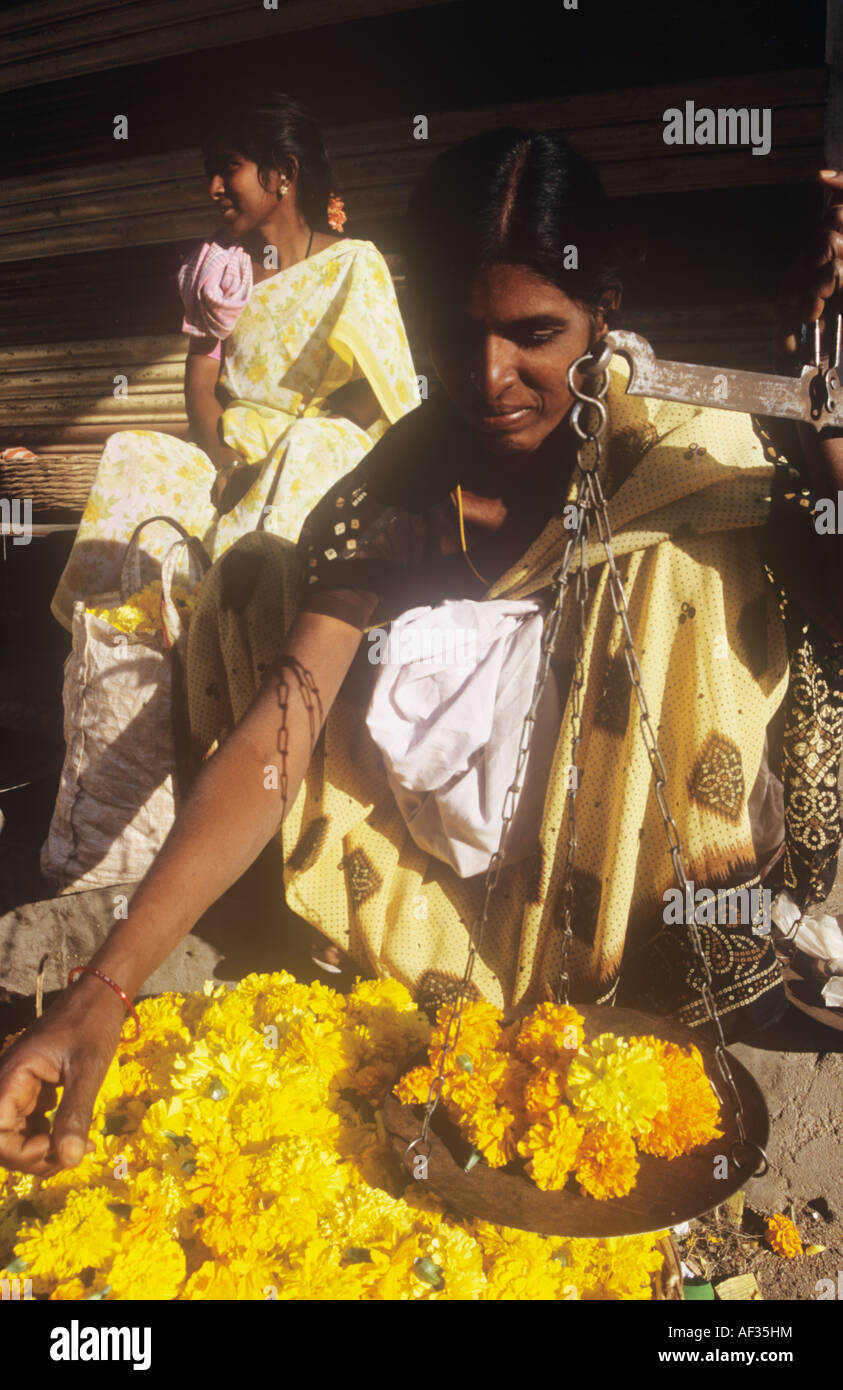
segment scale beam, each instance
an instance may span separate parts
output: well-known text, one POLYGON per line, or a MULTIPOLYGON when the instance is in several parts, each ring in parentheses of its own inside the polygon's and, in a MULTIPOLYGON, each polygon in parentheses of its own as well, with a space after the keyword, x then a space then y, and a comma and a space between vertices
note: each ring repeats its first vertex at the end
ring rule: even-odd
POLYGON ((791 377, 668 361, 657 358, 649 342, 637 334, 622 329, 609 333, 607 341, 611 348, 628 359, 631 369, 627 393, 707 407, 791 419, 811 425, 818 431, 830 426, 843 428, 843 397, 837 365, 824 367, 817 362, 803 368, 800 377, 791 377))

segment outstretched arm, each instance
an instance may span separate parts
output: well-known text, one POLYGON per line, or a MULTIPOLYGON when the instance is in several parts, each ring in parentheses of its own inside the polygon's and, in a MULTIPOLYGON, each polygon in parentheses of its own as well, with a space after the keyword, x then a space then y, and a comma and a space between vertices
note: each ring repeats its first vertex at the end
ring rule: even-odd
MULTIPOLYGON (((153 866, 136 891, 127 920, 117 923, 91 962, 132 996, 214 901, 242 874, 278 830, 298 791, 319 733, 361 641, 361 631, 333 617, 304 613, 293 624, 277 669, 270 674, 240 724, 202 770, 153 866)), ((0 1164, 41 1175, 78 1162, 83 1157, 94 1102, 119 1037, 124 1010, 117 996, 97 978, 83 975, 0 1060, 0 1164), (65 1090, 50 1134, 43 1114, 53 1106, 58 1084, 65 1090)))

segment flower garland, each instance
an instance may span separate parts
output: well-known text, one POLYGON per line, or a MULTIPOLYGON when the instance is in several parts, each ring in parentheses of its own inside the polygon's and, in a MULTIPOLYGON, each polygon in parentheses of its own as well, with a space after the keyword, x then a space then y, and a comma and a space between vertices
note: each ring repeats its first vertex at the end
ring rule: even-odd
POLYGON ((327 207, 327 218, 329 225, 334 232, 341 233, 347 220, 347 216, 344 209, 344 202, 338 195, 332 192, 327 207))
POLYGON ((431 1025, 397 981, 360 982, 348 997, 282 974, 249 976, 234 990, 206 985, 204 995, 169 994, 140 1003, 141 1037, 121 1044, 98 1097, 92 1130, 95 1149, 76 1167, 43 1180, 0 1170, 0 1278, 30 1277, 34 1294, 57 1300, 107 1299, 462 1300, 648 1299, 651 1274, 662 1266, 655 1235, 601 1240, 563 1240, 452 1218, 423 1183, 410 1179, 389 1144, 377 1106, 428 1038, 431 1025))
MULTIPOLYGON (((162 598, 162 581, 155 580, 129 597, 120 605, 112 608, 88 606, 86 611, 103 620, 121 632, 152 635, 164 630, 161 612, 162 598)), ((196 605, 200 584, 189 591, 178 585, 173 585, 172 594, 176 604, 188 618, 196 605)))
MULTIPOLYGON (((500 1012, 483 1000, 464 1006, 456 1050, 447 1057, 441 1095, 454 1122, 491 1167, 503 1166, 518 1156, 526 1160, 526 1172, 541 1190, 561 1190, 574 1172, 582 1192, 598 1200, 625 1196, 633 1189, 639 1169, 638 1151, 671 1159, 721 1136, 719 1103, 705 1072, 701 1055, 693 1044, 688 1051, 652 1036, 625 1039, 607 1032, 585 1045, 582 1016, 572 1007, 543 1003, 522 1022, 504 1027, 500 1012)), ((402 1103, 424 1104, 439 1065, 451 1009, 441 1008, 429 1045, 429 1064, 409 1071, 395 1089, 402 1103)))

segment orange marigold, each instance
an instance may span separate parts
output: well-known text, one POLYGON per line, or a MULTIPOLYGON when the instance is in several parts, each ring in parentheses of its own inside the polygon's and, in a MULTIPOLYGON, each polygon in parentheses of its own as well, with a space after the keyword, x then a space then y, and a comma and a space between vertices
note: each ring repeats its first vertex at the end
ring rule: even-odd
POLYGON ((394 1088, 394 1093, 399 1101, 403 1104, 423 1104, 427 1101, 431 1084, 435 1074, 433 1068, 429 1066, 418 1066, 402 1076, 394 1088))
POLYGON ((534 1122, 542 1121, 561 1104, 564 1092, 566 1073, 566 1068, 561 1068, 533 1071, 526 1083, 524 1090, 524 1105, 529 1119, 534 1122))
POLYGON ((516 1155, 515 1118, 512 1112, 505 1107, 490 1106, 477 1109, 465 1117, 463 1128, 470 1143, 481 1153, 490 1167, 502 1167, 516 1155))
POLYGON ((625 1196, 633 1189, 639 1168, 635 1143, 632 1137, 624 1132, 598 1127, 586 1134, 580 1148, 576 1175, 583 1192, 599 1200, 625 1196))
POLYGON ((791 1219, 782 1214, 776 1214, 766 1220, 766 1240, 772 1251, 785 1258, 794 1258, 803 1254, 803 1248, 799 1232, 791 1219))
POLYGON ((632 1040, 648 1045, 656 1054, 661 1065, 668 1095, 668 1107, 654 1116, 650 1132, 639 1136, 639 1146, 642 1152, 670 1159, 689 1153, 696 1147, 723 1136, 719 1128, 720 1108, 717 1097, 705 1072, 702 1056, 693 1044, 688 1052, 676 1045, 650 1036, 632 1040))
POLYGON ((532 1127, 518 1145, 518 1152, 529 1160, 526 1166, 528 1173, 539 1188, 546 1190, 558 1190, 563 1187, 576 1160, 583 1138, 584 1130, 574 1117, 569 1107, 562 1105, 532 1127))
POLYGON ((552 1065, 569 1060, 581 1048, 584 1038, 584 1019, 573 1007, 546 1002, 539 1005, 522 1023, 516 1043, 516 1052, 519 1057, 538 1066, 543 1063, 552 1065))
MULTIPOLYGON (((467 1057, 473 1063, 478 1062, 487 1050, 496 1050, 500 1035, 500 1021, 502 1016, 500 1010, 483 999, 466 1003, 461 1016, 458 1038, 454 1052, 449 1054, 446 1070, 452 1070, 456 1059, 462 1056, 467 1057)), ((450 1003, 440 1008, 437 1014, 437 1023, 431 1034, 429 1049, 430 1062, 437 1067, 453 1009, 450 1003)), ((452 1028, 450 1040, 453 1044, 454 1032, 452 1028)))

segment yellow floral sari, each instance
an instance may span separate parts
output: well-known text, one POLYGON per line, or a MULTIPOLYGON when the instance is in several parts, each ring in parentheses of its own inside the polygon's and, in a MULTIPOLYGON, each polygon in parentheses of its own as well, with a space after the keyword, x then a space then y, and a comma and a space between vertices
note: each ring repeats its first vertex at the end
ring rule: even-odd
MULTIPOLYGON (((353 467, 387 428, 419 401, 414 369, 388 266, 372 243, 342 239, 310 258, 257 283, 226 344, 220 384, 230 399, 221 421, 224 441, 259 471, 249 490, 231 512, 219 517, 209 498, 216 471, 208 456, 196 446, 156 431, 127 431, 113 435, 106 445, 75 543, 51 605, 55 617, 69 629, 74 600, 117 589, 126 543, 140 520, 157 515, 171 516, 202 541, 212 560, 217 558, 237 539, 259 528, 294 543, 306 516, 329 487, 353 467), (380 415, 367 432, 345 418, 329 418, 328 398, 347 383, 367 379, 380 405, 380 415)), ((175 536, 172 529, 157 523, 143 533, 142 552, 159 563, 175 536)))

